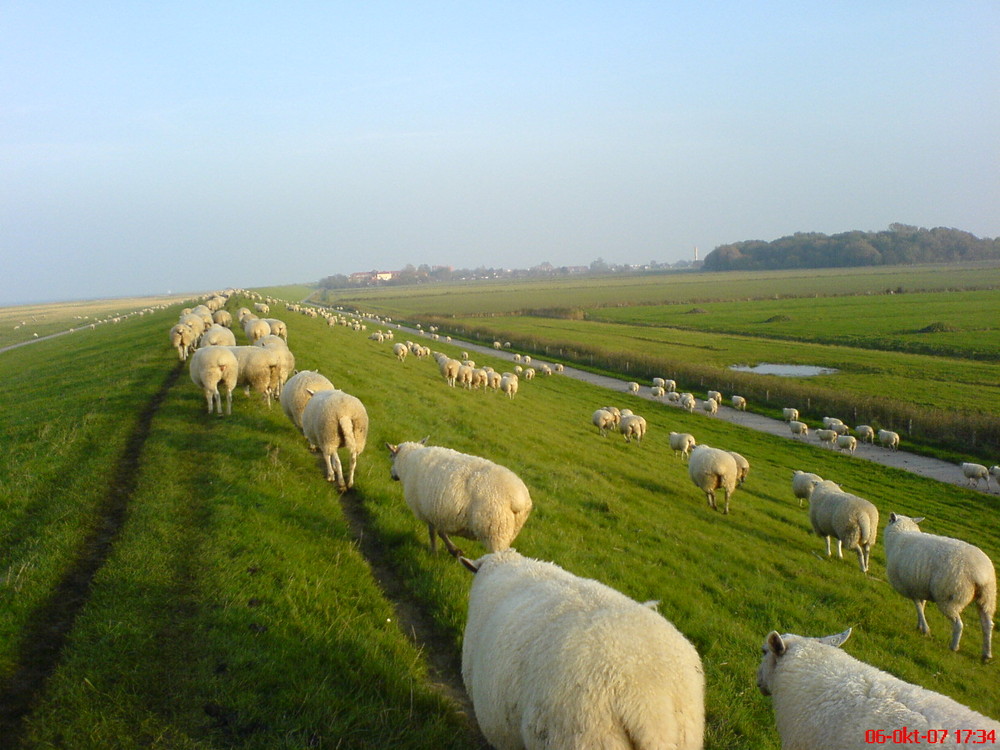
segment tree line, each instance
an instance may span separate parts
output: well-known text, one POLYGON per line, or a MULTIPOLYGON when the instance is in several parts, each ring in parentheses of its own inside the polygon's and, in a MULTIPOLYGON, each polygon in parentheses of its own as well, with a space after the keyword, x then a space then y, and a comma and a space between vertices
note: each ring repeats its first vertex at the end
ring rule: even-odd
POLYGON ((1000 239, 980 238, 961 230, 941 227, 930 229, 895 223, 886 230, 875 232, 852 231, 831 235, 819 233, 798 233, 769 242, 754 240, 717 246, 705 259, 703 269, 716 271, 735 270, 764 270, 909 264, 918 263, 1000 259, 1000 239))

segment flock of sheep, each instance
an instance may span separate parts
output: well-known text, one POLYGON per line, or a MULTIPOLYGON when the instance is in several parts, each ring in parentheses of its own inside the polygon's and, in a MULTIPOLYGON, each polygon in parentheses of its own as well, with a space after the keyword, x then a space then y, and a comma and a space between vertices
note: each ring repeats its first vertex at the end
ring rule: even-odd
MULTIPOLYGON (((594 580, 580 578, 554 564, 524 557, 510 547, 533 510, 529 490, 513 471, 484 458, 426 444, 426 440, 388 445, 392 478, 401 482, 405 503, 427 528, 432 553, 438 539, 474 573, 462 650, 462 677, 484 736, 496 748, 702 748, 705 717, 705 679, 700 657, 692 644, 649 603, 641 604, 594 580), (479 540, 489 552, 475 561, 465 559, 449 535, 479 540)), ((756 679, 761 692, 771 697, 783 748, 859 748, 867 746, 865 730, 962 728, 999 732, 1000 724, 941 695, 904 682, 839 651, 849 632, 820 639, 770 632, 756 679)), ((251 345, 237 346, 216 328, 228 329, 219 296, 184 314, 169 335, 182 360, 190 354, 191 379, 204 391, 209 413, 221 413, 220 384, 227 392, 227 414, 231 412, 231 391, 240 384, 279 401, 291 422, 324 457, 328 477, 343 491, 353 486, 355 466, 367 438, 368 418, 363 405, 317 372, 294 372, 294 359, 287 347, 287 329, 244 308, 237 316, 251 345), (337 451, 343 447, 351 456, 346 478, 337 451)), ((991 561, 980 549, 963 541, 921 533, 916 520, 892 513, 885 533, 887 576, 894 589, 915 602, 920 630, 928 632, 922 609, 930 599, 953 621, 952 649, 957 651, 962 629, 960 611, 975 600, 983 630, 983 660, 990 659, 997 576, 991 561)), ((810 523, 831 554, 831 539, 857 553, 861 570, 867 572, 879 520, 875 505, 814 474, 797 471, 792 479, 793 495, 810 503, 810 523)), ((691 434, 671 432, 670 448, 688 463, 689 476, 715 510, 717 489, 724 491, 726 514, 732 492, 746 479, 750 463, 734 452, 698 444, 691 434)), ((534 377, 529 358, 520 357, 514 373, 476 367, 465 352, 459 361, 414 342, 392 343, 396 359, 432 356, 448 386, 497 390, 514 399, 520 380, 534 377)), ((602 407, 591 418, 602 436, 612 429, 641 443, 647 422, 627 409, 602 407)), ((675 383, 657 378, 654 393, 693 410, 694 396, 676 393, 675 383)), ((327 313, 331 326, 339 322, 363 330, 363 324, 327 313)), ((705 410, 714 414, 722 395, 710 391, 705 410)), ((392 331, 377 331, 372 340, 393 342, 392 331)), ((830 424, 823 427, 838 437, 848 436, 830 424)), ((746 400, 733 396, 734 408, 745 408, 746 400)), ((546 375, 562 369, 544 365, 546 375)), ((898 438, 882 442, 897 448, 898 438)))

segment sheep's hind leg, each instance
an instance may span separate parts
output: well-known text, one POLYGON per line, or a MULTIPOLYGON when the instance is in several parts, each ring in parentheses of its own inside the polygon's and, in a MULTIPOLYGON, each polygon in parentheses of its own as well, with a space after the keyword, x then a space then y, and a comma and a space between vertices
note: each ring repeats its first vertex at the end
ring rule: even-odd
POLYGON ((925 614, 924 615, 925 600, 914 599, 914 602, 916 607, 918 620, 917 625, 918 628, 923 634, 928 635, 930 634, 930 629, 926 621, 925 614))
POLYGON ((963 623, 960 614, 957 613, 953 616, 949 616, 949 619, 952 619, 953 626, 952 635, 952 640, 950 645, 951 651, 958 651, 963 629, 963 623))
POLYGON ((439 530, 437 533, 445 544, 448 551, 453 557, 457 558, 464 555, 463 551, 455 545, 450 539, 447 534, 439 530))
POLYGON ((992 637, 993 623, 991 615, 983 606, 978 607, 981 625, 983 633, 983 641, 982 658, 984 662, 990 661, 992 657, 991 645, 992 637))

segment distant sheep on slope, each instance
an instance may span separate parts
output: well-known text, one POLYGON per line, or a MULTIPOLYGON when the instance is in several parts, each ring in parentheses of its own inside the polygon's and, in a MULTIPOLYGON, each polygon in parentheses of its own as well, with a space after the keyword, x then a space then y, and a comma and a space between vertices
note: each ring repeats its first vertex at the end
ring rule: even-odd
MULTIPOLYGON (((958 727, 1000 732, 1000 723, 971 710, 948 697, 906 682, 850 656, 839 649, 851 633, 850 629, 838 635, 821 638, 809 638, 792 634, 769 633, 764 643, 762 660, 757 673, 757 687, 763 695, 770 696, 783 750, 865 750, 873 746, 867 731, 876 730, 887 738, 896 730, 904 729, 925 738, 929 730, 946 730, 951 734, 958 727)), ((962 744, 949 742, 939 746, 966 747, 962 744)))
POLYGON ((231 414, 232 392, 237 385, 238 377, 238 360, 231 350, 225 347, 208 347, 210 348, 196 350, 189 360, 190 376, 195 385, 202 388, 206 399, 208 414, 212 413, 214 403, 217 414, 222 415, 221 396, 218 386, 223 385, 226 391, 226 415, 231 414))
POLYGON ((669 437, 669 444, 675 456, 680 455, 683 460, 688 460, 691 450, 696 446, 696 441, 693 435, 686 433, 670 432, 669 437))
POLYGON ((815 474, 796 470, 793 475, 792 480, 792 490, 795 497, 799 498, 799 508, 803 507, 803 500, 809 500, 813 490, 823 479, 819 476, 815 474))
POLYGON ((670 623, 655 611, 594 580, 580 578, 551 563, 525 558, 512 549, 464 562, 474 572, 462 649, 462 676, 482 733, 494 747, 504 749, 697 750, 703 747, 705 679, 700 658, 693 645, 670 623))
POLYGON ((737 487, 739 471, 736 461, 729 452, 704 445, 698 445, 691 452, 688 464, 689 475, 693 483, 705 492, 709 506, 714 510, 718 510, 715 493, 717 489, 722 489, 725 494, 724 514, 729 514, 730 497, 737 487))
POLYGON ((626 442, 630 442, 634 438, 636 442, 641 444, 642 439, 646 431, 647 424, 645 419, 640 415, 630 414, 622 417, 619 426, 619 430, 624 437, 626 442))
POLYGON ((878 519, 878 509, 868 500, 844 491, 834 482, 826 480, 815 485, 810 497, 809 519, 815 534, 825 538, 827 556, 831 556, 831 537, 837 538, 838 557, 843 558, 843 546, 856 551, 862 572, 868 572, 870 551, 877 539, 878 519))
POLYGON ((366 447, 369 422, 367 413, 361 401, 352 395, 336 389, 313 392, 302 412, 303 432, 308 441, 320 450, 326 465, 326 477, 329 482, 335 481, 341 492, 353 487, 355 470, 358 457, 366 447), (346 448, 349 453, 349 467, 346 479, 338 452, 342 448, 346 448))
POLYGON ((304 370, 297 373, 288 380, 280 395, 279 401, 286 416, 290 419, 297 429, 302 430, 302 413, 306 404, 314 393, 324 390, 334 390, 335 387, 331 381, 323 375, 315 371, 304 370))
POLYGON ((385 444, 392 460, 391 477, 402 482, 405 501, 418 520, 427 525, 432 553, 436 550, 436 541, 439 536, 451 554, 458 556, 462 552, 450 541, 449 534, 478 540, 491 552, 508 548, 519 533, 532 509, 532 502, 527 487, 514 472, 487 459, 462 453, 443 447, 428 447, 422 442, 405 442, 398 445, 385 444))
POLYGON ((988 490, 989 482, 989 471, 986 466, 980 464, 965 462, 961 464, 961 469, 969 487, 974 486, 978 488, 980 480, 984 480, 988 490))
POLYGON ((900 442, 900 438, 897 432, 883 429, 880 429, 877 434, 880 443, 884 446, 894 451, 898 449, 900 442))

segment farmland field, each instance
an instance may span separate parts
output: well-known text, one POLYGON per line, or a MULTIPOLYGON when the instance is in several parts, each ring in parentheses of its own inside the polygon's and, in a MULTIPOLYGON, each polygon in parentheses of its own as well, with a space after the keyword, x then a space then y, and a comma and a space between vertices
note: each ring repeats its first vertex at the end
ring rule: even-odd
MULTIPOLYGON (((602 581, 640 601, 659 600, 659 610, 695 644, 706 668, 707 748, 778 748, 770 704, 753 684, 762 641, 769 629, 819 636, 855 627, 845 650, 863 660, 997 717, 1000 683, 978 659, 981 636, 971 609, 960 652, 947 650, 948 622, 929 607, 930 638, 916 633, 912 606, 886 584, 881 535, 866 577, 851 555, 829 561, 788 487, 792 470, 804 468, 841 483, 879 506, 883 527, 890 511, 927 516, 924 530, 971 540, 1000 560, 1000 519, 989 496, 641 400, 559 376, 524 382, 516 398, 446 387, 431 360, 395 361, 390 344, 371 341, 364 332, 285 312, 298 368, 318 369, 366 405, 372 425, 353 491, 339 497, 281 410, 237 392, 231 417, 213 417, 165 338, 181 306, 167 310, 2 353, 9 375, 0 398, 0 437, 8 448, 0 459, 0 732, 12 747, 124 748, 479 747, 462 705, 458 665, 470 577, 451 557, 430 555, 425 536, 391 478, 384 443, 421 439, 490 458, 518 472, 531 491, 535 509, 516 543, 519 551, 602 581), (691 432, 702 442, 740 451, 753 466, 727 517, 710 511, 666 442, 670 430, 691 432), (609 402, 633 408, 650 422, 642 446, 599 436, 589 423, 592 410, 609 402), (53 636, 50 615, 64 632, 53 636)), ((433 347, 455 355, 462 345, 435 341, 433 347)), ((460 540, 468 556, 482 554, 481 544, 460 540)), ((479 363, 508 368, 508 361, 486 357, 479 363)))

